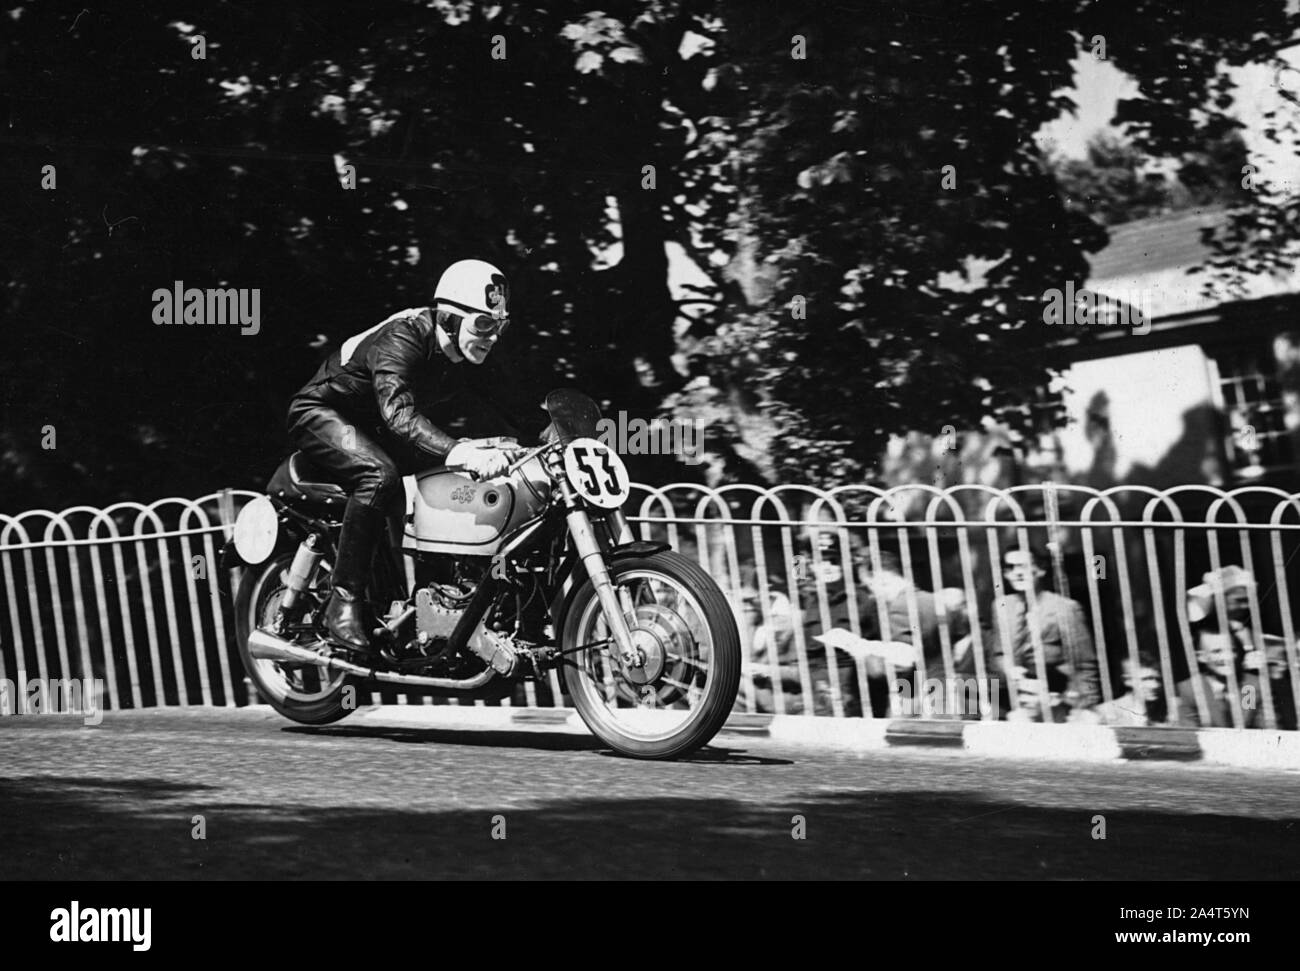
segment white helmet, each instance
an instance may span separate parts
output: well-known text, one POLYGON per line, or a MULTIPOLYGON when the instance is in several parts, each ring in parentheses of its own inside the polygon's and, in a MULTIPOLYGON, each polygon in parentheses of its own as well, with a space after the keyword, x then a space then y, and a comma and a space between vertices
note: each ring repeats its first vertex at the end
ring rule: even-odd
POLYGON ((442 274, 436 288, 434 299, 436 309, 446 310, 465 316, 484 314, 499 318, 508 317, 508 285, 504 274, 496 267, 482 260, 466 259, 451 264, 442 274))

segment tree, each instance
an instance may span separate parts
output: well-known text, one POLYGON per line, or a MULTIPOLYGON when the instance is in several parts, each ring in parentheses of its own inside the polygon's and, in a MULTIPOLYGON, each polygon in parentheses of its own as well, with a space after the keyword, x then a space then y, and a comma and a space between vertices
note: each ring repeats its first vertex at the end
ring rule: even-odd
POLYGON ((1223 67, 1269 57, 1270 47, 1291 36, 1296 22, 1281 1, 1223 13, 1209 6, 1051 0, 1037 4, 926 1, 825 15, 775 2, 722 4, 716 56, 719 120, 706 126, 697 163, 729 175, 707 211, 705 235, 731 254, 730 306, 692 352, 692 368, 708 375, 711 392, 695 389, 694 398, 730 399, 741 388, 775 426, 770 463, 781 479, 826 484, 863 480, 890 432, 971 427, 991 415, 1027 431, 1035 417, 1027 403, 1051 375, 1044 349, 1055 334, 1042 320, 1044 290, 1086 278, 1085 255, 1105 245, 1104 212, 1070 207, 1032 136, 1072 104, 1062 93, 1071 80, 1071 59, 1104 37, 1104 54, 1139 83, 1140 97, 1122 102, 1115 120, 1129 129, 1135 150, 1148 157, 1178 159, 1223 136, 1234 123, 1224 114, 1228 81, 1223 67), (805 38, 805 59, 790 56, 795 36, 805 38))
POLYGON ((9 508, 206 491, 219 484, 260 486, 284 449, 284 404, 332 345, 401 307, 427 303, 439 269, 452 259, 475 254, 512 270, 517 324, 489 372, 491 393, 539 424, 538 401, 550 387, 571 382, 634 414, 651 415, 680 376, 670 364, 677 308, 669 297, 665 252, 685 121, 663 109, 667 89, 692 83, 677 51, 689 17, 669 5, 621 3, 599 16, 578 3, 485 5, 404 0, 316 5, 294 0, 255 11, 235 4, 196 8, 163 0, 156 3, 51 2, 15 8, 0 68, 7 117, 0 187, 0 260, 5 326, 0 351, 0 475, 14 482, 2 497, 9 508), (149 294, 180 279, 188 286, 259 288, 265 322, 257 337, 153 325, 149 294), (616 200, 623 258, 608 270, 593 269, 593 249, 611 242, 607 199, 616 200), (40 448, 41 428, 57 428, 57 450, 40 448), (658 169, 657 188, 641 188, 645 165, 658 169), (55 189, 40 185, 47 164, 57 173, 55 189))
MULTIPOLYGON (((715 406, 737 464, 766 462, 772 478, 833 483, 861 478, 890 431, 970 425, 986 414, 1013 416, 1047 372, 1041 293, 1085 273, 1084 254, 1105 244, 1100 221, 1068 208, 1031 135, 1066 108, 1071 57, 1101 34, 1115 63, 1138 80, 1145 98, 1120 106, 1139 152, 1178 159, 1224 131, 1222 65, 1260 58, 1295 26, 1280 0, 1242 11, 1168 10, 1153 1, 1046 0, 1036 4, 935 0, 865 9, 727 0, 619 0, 605 4, 376 0, 319 5, 296 0, 264 6, 50 0, 11 9, 0 64, 5 162, 0 168, 0 412, 0 499, 8 509, 260 486, 285 447, 284 404, 330 345, 400 307, 425 304, 439 268, 460 255, 492 258, 512 268, 519 323, 483 378, 518 414, 532 414, 547 388, 574 383, 640 418, 668 404, 715 406), (260 288, 264 322, 259 336, 152 324, 150 294, 180 279, 190 286, 260 288), (699 298, 712 310, 686 325, 668 289, 665 242, 682 243, 717 279, 699 298), (601 269, 592 255, 618 237, 622 257, 601 269), (39 447, 45 425, 57 426, 57 450, 39 447), (974 260, 991 268, 960 289, 974 260), (52 164, 58 187, 41 185, 52 164)), ((1286 207, 1255 200, 1242 239, 1259 227, 1288 229, 1286 207)))
POLYGON ((1177 175, 1153 169, 1152 160, 1124 139, 1108 133, 1097 134, 1088 143, 1084 160, 1055 156, 1050 159, 1051 167, 1065 197, 1067 206, 1110 226, 1152 216, 1208 205, 1248 205, 1252 194, 1243 187, 1240 174, 1248 158, 1245 145, 1236 129, 1230 129, 1220 138, 1180 159, 1177 175))

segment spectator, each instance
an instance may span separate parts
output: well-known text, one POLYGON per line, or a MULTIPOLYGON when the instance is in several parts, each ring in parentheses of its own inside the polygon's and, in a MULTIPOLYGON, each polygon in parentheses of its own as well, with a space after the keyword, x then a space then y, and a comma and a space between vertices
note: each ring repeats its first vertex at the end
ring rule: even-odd
POLYGON ((1100 704, 1095 710, 1101 724, 1121 726, 1143 726, 1163 722, 1166 718, 1166 707, 1159 666, 1143 658, 1136 666, 1130 661, 1125 662, 1122 675, 1125 693, 1111 701, 1100 704))
MULTIPOLYGON (((849 537, 849 565, 842 562, 841 532, 827 520, 827 525, 811 528, 805 536, 818 553, 815 557, 797 555, 793 564, 798 603, 790 612, 791 623, 786 650, 791 673, 797 678, 797 653, 794 642, 794 625, 798 625, 803 635, 814 713, 820 715, 835 714, 835 694, 839 696, 841 713, 850 718, 863 713, 858 665, 850 655, 828 651, 821 636, 828 631, 852 632, 849 582, 852 577, 852 563, 857 561, 859 542, 856 536, 849 537)), ((865 596, 854 590, 860 630, 863 636, 870 636, 874 630, 873 613, 865 596)), ((885 714, 888 710, 887 688, 882 684, 877 696, 877 684, 869 682, 874 714, 885 714)), ((785 577, 770 580, 772 589, 787 589, 785 577)), ((875 671, 869 657, 863 671, 869 676, 875 671)), ((797 692, 802 688, 796 679, 792 687, 797 692)))
POLYGON ((1188 591, 1187 610, 1198 669, 1176 685, 1179 707, 1179 724, 1191 727, 1236 727, 1233 710, 1240 710, 1243 727, 1255 727, 1262 722, 1259 712, 1262 699, 1259 671, 1268 666, 1255 648, 1254 634, 1250 624, 1250 596, 1256 581, 1250 571, 1233 565, 1204 574, 1203 583, 1188 591), (1232 694, 1232 679, 1235 675, 1240 695, 1235 700, 1232 694), (1223 598, 1226 617, 1219 617, 1218 596, 1223 598), (1201 711, 1198 695, 1204 700, 1206 711, 1201 711))
MULTIPOLYGON (((1201 638, 1228 632, 1241 655, 1240 663, 1247 676, 1255 676, 1248 684, 1253 686, 1267 673, 1278 728, 1293 730, 1298 726, 1290 671, 1284 637, 1261 632, 1257 638, 1251 619, 1250 598, 1256 583, 1253 573, 1236 565, 1230 565, 1219 570, 1206 573, 1201 584, 1188 591, 1187 610, 1199 656, 1201 638), (1227 625, 1218 620, 1217 592, 1222 593, 1227 615, 1227 625)), ((1254 694, 1255 688, 1242 685, 1243 707, 1254 708, 1263 703, 1262 697, 1254 694)), ((1264 725, 1261 716, 1250 723, 1264 725)), ((1232 725, 1230 707, 1226 724, 1232 725)))
MULTIPOLYGON (((1042 696, 1040 690, 1040 682, 1029 669, 1017 665, 1013 667, 1015 675, 1014 681, 1017 695, 1017 703, 1006 712, 1006 720, 1016 722, 1033 722, 1042 721, 1042 696)), ((1061 691, 1048 691, 1048 709, 1051 716, 1050 721, 1056 723, 1068 721, 1070 709, 1065 703, 1061 691)))
MULTIPOLYGON (((1277 719, 1276 727, 1285 730, 1296 730, 1298 726, 1297 711, 1292 685, 1291 671, 1286 651, 1286 643, 1283 637, 1276 635, 1264 634, 1262 638, 1267 667, 1269 672, 1271 692, 1277 719)), ((1247 665, 1248 670, 1251 665, 1249 659, 1247 665)))
MULTIPOLYGON (((1069 717, 1072 711, 1092 708, 1101 700, 1097 657, 1083 608, 1077 601, 1044 588, 1042 582, 1046 575, 1041 554, 1013 549, 1003 555, 1003 575, 1010 590, 993 607, 991 629, 984 639, 990 654, 989 670, 995 677, 1004 673, 1006 645, 1010 647, 1013 679, 1018 681, 1021 669, 1028 675, 1033 696, 1041 698, 1036 680, 1040 672, 1035 654, 1034 632, 1042 642, 1042 660, 1049 698, 1056 694, 1061 712, 1053 712, 1053 719, 1069 717)), ((1024 693, 1017 689, 1016 711, 1026 711, 1024 693)))
POLYGON ((1246 652, 1237 635, 1232 632, 1201 630, 1194 635, 1198 670, 1177 684, 1181 726, 1197 727, 1235 727, 1233 708, 1240 709, 1243 728, 1256 727, 1259 708, 1260 688, 1258 673, 1246 671, 1244 663, 1246 652), (1234 704, 1231 692, 1231 678, 1234 673, 1242 698, 1234 704), (1207 708, 1203 717, 1197 699, 1198 686, 1207 708))
MULTIPOLYGON (((904 575, 899 557, 891 551, 882 551, 880 571, 874 570, 870 557, 864 554, 859 565, 859 577, 871 594, 877 614, 882 603, 888 623, 888 635, 879 634, 886 642, 911 648, 911 657, 915 657, 915 647, 920 644, 924 668, 913 675, 913 698, 926 697, 925 680, 944 684, 943 698, 946 706, 950 696, 942 646, 940 608, 946 614, 955 672, 960 669, 962 651, 968 644, 969 624, 960 591, 941 590, 940 598, 928 591, 920 590, 904 575), (916 612, 916 626, 912 621, 913 604, 916 612)), ((962 712, 976 718, 979 712, 962 712)))
POLYGON ((794 636, 795 613, 787 596, 777 591, 775 584, 769 584, 769 595, 765 619, 758 588, 747 584, 742 590, 742 607, 746 627, 753 631, 751 646, 752 666, 742 691, 742 696, 752 682, 756 710, 762 712, 776 712, 777 681, 783 698, 783 711, 788 714, 803 714, 802 685, 794 636))
MULTIPOLYGON (((763 610, 760 593, 752 573, 745 580, 741 592, 741 629, 751 631, 751 662, 746 671, 738 704, 745 705, 751 691, 756 711, 773 713, 778 711, 777 692, 781 695, 780 710, 786 714, 812 714, 828 716, 834 714, 828 666, 824 647, 814 639, 820 628, 816 593, 807 589, 807 578, 796 587, 802 607, 793 605, 786 593, 787 586, 784 577, 769 575, 767 609, 763 610), (804 633, 804 649, 812 706, 806 705, 796 632, 797 627, 804 633)), ((855 674, 851 662, 839 658, 838 672, 842 695, 842 713, 849 716, 860 714, 852 684, 855 674)), ((848 626, 844 592, 831 589, 826 590, 833 624, 848 626)))
POLYGON ((1252 573, 1237 565, 1230 565, 1219 570, 1205 573, 1201 584, 1188 590, 1187 605, 1188 618, 1192 624, 1206 626, 1217 623, 1217 593, 1222 593, 1230 624, 1237 627, 1243 627, 1249 623, 1250 611, 1250 593, 1256 582, 1252 573))

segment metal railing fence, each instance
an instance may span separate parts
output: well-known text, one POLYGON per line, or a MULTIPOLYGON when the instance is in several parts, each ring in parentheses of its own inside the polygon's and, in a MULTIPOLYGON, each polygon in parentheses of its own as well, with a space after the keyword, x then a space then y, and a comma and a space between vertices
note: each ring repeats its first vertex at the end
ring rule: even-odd
POLYGON ((646 537, 662 538, 699 559, 729 593, 740 619, 747 660, 741 703, 752 712, 879 716, 919 715, 1295 729, 1300 697, 1294 617, 1300 558, 1300 496, 1260 487, 1232 490, 1189 486, 1163 491, 1136 486, 1108 489, 1045 483, 1001 490, 983 486, 814 489, 802 486, 705 488, 695 484, 642 487, 628 511, 646 537), (1002 559, 1009 553, 1041 560, 1042 574, 1021 592, 1009 584, 1002 559))
MULTIPOLYGON (((1162 491, 1136 486, 1104 490, 1048 483, 1001 490, 981 486, 817 489, 803 486, 710 488, 682 483, 659 487, 637 485, 625 510, 644 538, 666 539, 717 578, 737 614, 745 653, 741 711, 860 717, 914 716, 1185 724, 1295 729, 1300 697, 1294 594, 1300 584, 1300 496, 1262 487, 1225 491, 1197 485, 1162 491), (1006 572, 1006 554, 1041 562, 1041 571, 1006 572)), ((102 678, 107 709, 181 705, 244 705, 252 701, 235 647, 232 605, 216 559, 239 507, 256 493, 227 491, 202 497, 0 515, 0 679, 102 678)), ((564 703, 555 676, 501 703, 544 707, 564 703)), ((431 699, 377 691, 370 702, 432 703, 431 699)))

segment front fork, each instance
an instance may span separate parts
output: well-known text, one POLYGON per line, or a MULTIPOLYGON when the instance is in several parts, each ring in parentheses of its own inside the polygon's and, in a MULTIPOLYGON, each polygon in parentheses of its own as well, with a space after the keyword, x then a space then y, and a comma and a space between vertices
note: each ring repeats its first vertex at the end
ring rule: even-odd
MULTIPOLYGON (((622 665, 626 668, 641 668, 644 663, 644 656, 635 646, 629 622, 630 604, 622 604, 605 562, 604 555, 587 512, 565 477, 561 475, 556 478, 567 508, 566 521, 579 558, 592 582, 599 602, 614 639, 622 665)), ((615 510, 609 518, 620 543, 632 541, 632 532, 621 510, 615 510)))
POLYGON ((609 512, 607 520, 613 531, 616 545, 622 545, 634 542, 635 538, 629 523, 621 509, 614 509, 609 512))

